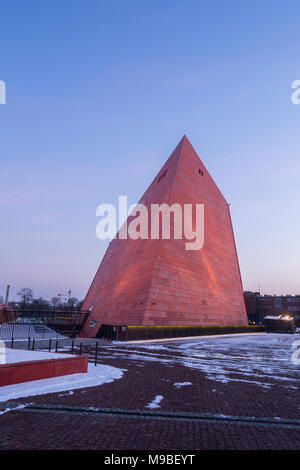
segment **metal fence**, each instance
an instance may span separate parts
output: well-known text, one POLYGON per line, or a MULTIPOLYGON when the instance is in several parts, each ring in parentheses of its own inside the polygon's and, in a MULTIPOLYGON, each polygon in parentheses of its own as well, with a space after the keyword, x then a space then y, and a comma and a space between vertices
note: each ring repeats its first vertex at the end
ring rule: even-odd
MULTIPOLYGON (((90 363, 92 363, 97 367, 99 357, 100 359, 98 340, 92 347, 92 351, 90 345, 86 345, 88 350, 83 352, 83 347, 85 346, 82 342, 75 344, 75 340, 73 339, 70 346, 68 347, 59 348, 59 340, 57 337, 56 339, 50 338, 46 343, 44 342, 43 346, 39 346, 40 342, 34 338, 27 337, 26 346, 22 341, 23 345, 22 349, 26 349, 32 351, 39 350, 45 352, 45 351, 52 352, 61 352, 66 354, 87 355, 90 363)), ((8 341, 7 347, 14 349, 17 345, 15 339, 12 337, 10 341, 8 341)))

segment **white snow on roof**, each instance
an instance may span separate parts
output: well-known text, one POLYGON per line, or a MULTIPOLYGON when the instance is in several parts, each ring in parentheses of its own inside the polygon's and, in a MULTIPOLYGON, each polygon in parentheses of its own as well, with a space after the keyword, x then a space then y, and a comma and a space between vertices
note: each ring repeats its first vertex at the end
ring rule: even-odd
POLYGON ((281 318, 279 316, 275 316, 270 315, 263 317, 266 319, 272 319, 277 320, 281 318))

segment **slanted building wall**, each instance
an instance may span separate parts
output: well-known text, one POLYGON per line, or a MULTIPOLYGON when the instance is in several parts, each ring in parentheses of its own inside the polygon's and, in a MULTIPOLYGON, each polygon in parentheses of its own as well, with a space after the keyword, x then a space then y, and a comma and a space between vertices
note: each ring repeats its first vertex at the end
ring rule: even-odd
POLYGON ((140 200, 150 211, 151 204, 180 204, 183 209, 185 204, 204 204, 204 247, 198 250, 186 250, 187 239, 125 239, 113 239, 109 246, 84 301, 82 308, 91 311, 80 335, 84 337, 95 337, 102 324, 113 325, 235 325, 248 325, 237 254, 228 204, 190 143, 184 136, 140 200))

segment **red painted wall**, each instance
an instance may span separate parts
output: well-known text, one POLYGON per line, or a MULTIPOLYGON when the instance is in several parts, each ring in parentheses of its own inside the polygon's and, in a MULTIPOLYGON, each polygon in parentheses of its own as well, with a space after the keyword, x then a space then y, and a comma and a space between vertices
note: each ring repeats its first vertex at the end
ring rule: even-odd
POLYGON ((87 372, 88 364, 88 356, 81 355, 77 355, 69 358, 48 359, 44 360, 30 361, 8 364, 0 364, 0 386, 8 385, 31 381, 66 375, 78 373, 83 373, 87 372))
POLYGON ((0 324, 4 323, 6 319, 5 320, 4 305, 0 303, 0 324))
POLYGON ((0 324, 11 321, 15 320, 17 317, 17 312, 15 309, 11 308, 6 305, 0 304, 0 324))
POLYGON ((248 325, 239 266, 228 204, 224 198, 188 140, 185 136, 178 145, 140 200, 149 210, 152 203, 185 204, 205 204, 205 235, 204 248, 197 251, 185 251, 186 240, 141 240, 124 240, 116 239, 111 242, 84 301, 82 308, 92 310, 81 332, 82 337, 94 337, 102 324, 125 325, 248 325), (95 320, 96 326, 92 328, 88 325, 95 320))

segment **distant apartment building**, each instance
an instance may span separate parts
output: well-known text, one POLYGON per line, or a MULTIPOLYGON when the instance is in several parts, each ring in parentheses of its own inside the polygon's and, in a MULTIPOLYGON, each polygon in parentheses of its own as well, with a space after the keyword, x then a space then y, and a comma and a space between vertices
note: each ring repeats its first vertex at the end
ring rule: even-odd
POLYGON ((259 325, 264 324, 264 317, 268 315, 288 315, 294 317, 297 327, 300 327, 300 295, 291 296, 291 295, 280 296, 270 295, 262 295, 258 292, 245 291, 244 293, 247 315, 249 324, 257 324, 259 325))

